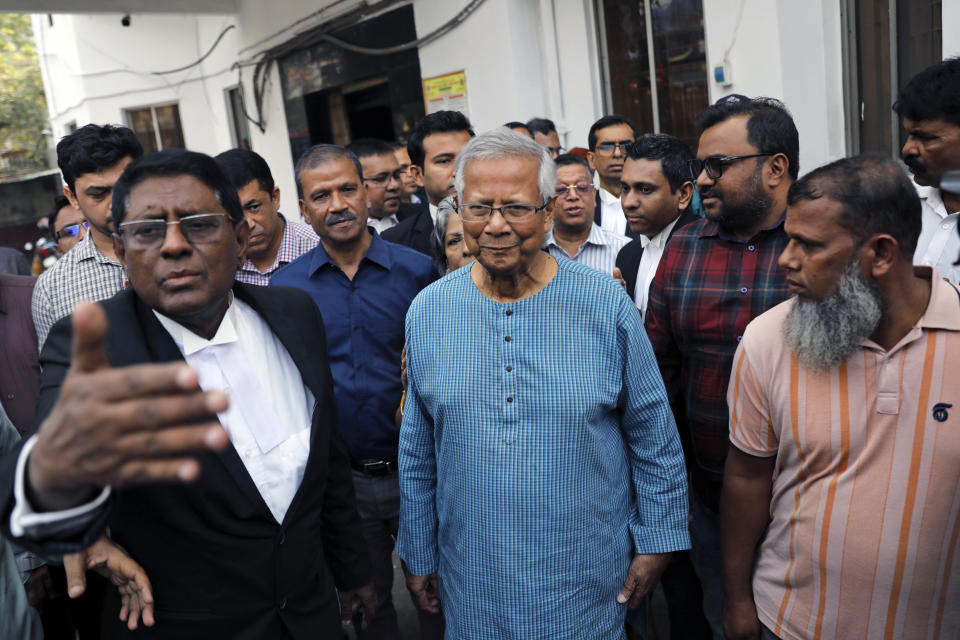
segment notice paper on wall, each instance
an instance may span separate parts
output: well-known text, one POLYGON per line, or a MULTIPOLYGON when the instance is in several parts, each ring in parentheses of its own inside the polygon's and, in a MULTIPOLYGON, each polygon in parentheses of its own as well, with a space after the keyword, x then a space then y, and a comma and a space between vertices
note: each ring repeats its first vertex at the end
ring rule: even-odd
POLYGON ((447 74, 423 79, 422 83, 426 114, 430 114, 442 110, 449 110, 461 112, 465 116, 469 118, 469 112, 466 85, 465 74, 463 70, 447 74))

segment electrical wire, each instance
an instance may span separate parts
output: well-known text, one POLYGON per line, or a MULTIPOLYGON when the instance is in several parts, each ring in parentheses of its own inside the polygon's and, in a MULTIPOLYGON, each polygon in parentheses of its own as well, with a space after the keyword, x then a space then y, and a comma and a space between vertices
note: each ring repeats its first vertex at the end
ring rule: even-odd
POLYGON ((369 14, 385 10, 398 3, 392 0, 385 0, 369 7, 367 11, 357 13, 343 22, 327 25, 326 29, 299 35, 284 43, 259 54, 255 66, 253 77, 254 105, 256 110, 256 119, 249 116, 244 108, 244 115, 264 133, 266 128, 263 105, 266 94, 266 86, 269 76, 270 65, 290 52, 302 49, 321 42, 326 42, 348 51, 368 55, 389 55, 423 46, 445 35, 461 24, 486 1, 484 0, 472 0, 452 18, 436 29, 422 37, 410 42, 385 48, 372 48, 349 43, 331 35, 331 32, 344 29, 365 19, 369 14))
POLYGON ((210 48, 204 55, 197 60, 189 64, 173 69, 162 71, 156 71, 150 73, 153 75, 166 75, 186 70, 201 64, 206 58, 210 56, 221 40, 228 31, 236 27, 232 24, 223 29, 210 48))

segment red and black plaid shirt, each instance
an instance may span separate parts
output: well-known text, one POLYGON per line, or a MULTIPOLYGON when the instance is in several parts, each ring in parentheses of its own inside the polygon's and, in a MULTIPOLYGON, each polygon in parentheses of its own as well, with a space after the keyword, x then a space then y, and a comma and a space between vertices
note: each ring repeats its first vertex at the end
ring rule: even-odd
POLYGON ((786 284, 786 272, 777 265, 777 258, 789 242, 781 219, 775 226, 759 232, 745 243, 721 231, 718 224, 704 219, 682 228, 670 239, 651 286, 645 325, 659 364, 688 455, 695 489, 708 506, 716 507, 729 438, 726 394, 735 350, 746 326, 751 320, 789 297, 786 284))

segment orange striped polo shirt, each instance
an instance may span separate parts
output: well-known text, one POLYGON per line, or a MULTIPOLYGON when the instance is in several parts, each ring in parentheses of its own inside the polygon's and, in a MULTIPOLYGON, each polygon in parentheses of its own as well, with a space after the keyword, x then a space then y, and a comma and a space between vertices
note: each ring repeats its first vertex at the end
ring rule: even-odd
POLYGON ((922 318, 890 352, 869 340, 842 365, 820 374, 801 365, 785 343, 781 329, 794 300, 786 301, 755 319, 746 330, 735 357, 729 390, 731 443, 750 456, 776 457, 770 509, 771 521, 758 549, 753 576, 754 597, 761 622, 784 639, 960 638, 960 516, 960 295, 954 286, 936 277, 929 267, 917 267, 917 275, 933 279, 929 304, 922 318))

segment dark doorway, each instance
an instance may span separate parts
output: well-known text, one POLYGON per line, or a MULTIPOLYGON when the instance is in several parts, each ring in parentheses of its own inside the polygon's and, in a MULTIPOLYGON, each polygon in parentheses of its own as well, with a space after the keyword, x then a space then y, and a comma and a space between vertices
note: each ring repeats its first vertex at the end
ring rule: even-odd
MULTIPOLYGON (((388 55, 367 55, 344 50, 323 41, 290 54, 279 61, 292 154, 295 160, 310 146, 319 143, 346 144, 359 137, 371 137, 386 140, 404 140, 415 124, 424 114, 418 54, 414 49, 388 55)), ((384 48, 416 40, 412 7, 408 5, 335 32, 339 39, 365 47, 384 48)))

